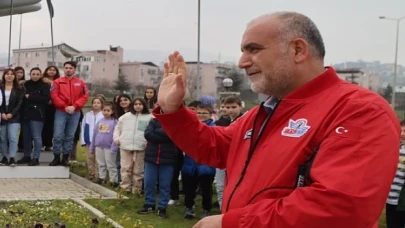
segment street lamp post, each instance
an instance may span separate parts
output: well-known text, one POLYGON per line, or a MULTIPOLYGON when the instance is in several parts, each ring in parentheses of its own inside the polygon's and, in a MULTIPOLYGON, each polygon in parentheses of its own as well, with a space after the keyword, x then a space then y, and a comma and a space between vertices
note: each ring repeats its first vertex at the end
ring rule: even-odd
POLYGON ((199 99, 200 95, 201 78, 200 77, 200 0, 198 0, 198 23, 197 28, 198 26, 197 39, 197 69, 196 90, 196 99, 199 99))
POLYGON ((400 24, 401 20, 405 19, 405 16, 400 18, 388 18, 384 16, 380 16, 379 19, 382 19, 396 21, 397 25, 396 34, 396 42, 395 53, 394 68, 393 85, 393 92, 391 100, 391 103, 395 111, 395 105, 396 91, 395 93, 396 86, 397 68, 398 49, 399 37, 399 32, 400 24))

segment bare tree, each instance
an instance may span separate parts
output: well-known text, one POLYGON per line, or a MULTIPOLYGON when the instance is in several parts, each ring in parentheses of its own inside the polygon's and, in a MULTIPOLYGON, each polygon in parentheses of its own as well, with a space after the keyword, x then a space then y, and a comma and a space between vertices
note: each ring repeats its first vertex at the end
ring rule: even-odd
POLYGON ((146 86, 141 83, 136 85, 135 84, 134 90, 133 92, 138 96, 142 95, 142 97, 145 91, 147 86, 146 86))
POLYGON ((110 81, 106 79, 98 79, 100 80, 95 80, 92 84, 92 94, 110 94, 112 89, 111 81, 110 81))
POLYGON ((130 90, 131 86, 131 84, 128 80, 126 75, 120 74, 119 73, 117 80, 115 82, 114 89, 120 92, 121 93, 123 93, 130 90))

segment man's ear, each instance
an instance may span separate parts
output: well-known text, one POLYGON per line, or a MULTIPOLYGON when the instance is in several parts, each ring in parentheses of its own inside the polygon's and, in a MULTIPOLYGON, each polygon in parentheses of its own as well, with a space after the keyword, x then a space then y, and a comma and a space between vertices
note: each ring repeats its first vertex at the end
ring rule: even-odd
POLYGON ((309 52, 309 46, 308 42, 301 38, 297 38, 292 41, 292 46, 294 53, 294 60, 296 63, 300 63, 304 61, 308 58, 309 52))

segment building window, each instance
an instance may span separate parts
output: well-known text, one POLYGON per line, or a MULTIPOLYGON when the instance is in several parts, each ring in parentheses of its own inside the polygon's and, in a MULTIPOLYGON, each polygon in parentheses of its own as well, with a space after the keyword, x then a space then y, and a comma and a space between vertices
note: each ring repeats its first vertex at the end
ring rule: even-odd
POLYGON ((36 52, 35 53, 35 57, 39 57, 40 55, 40 53, 36 52))
POLYGON ((89 71, 89 66, 88 65, 84 65, 82 69, 84 71, 89 71))
POLYGON ((145 76, 144 75, 144 72, 142 68, 141 70, 141 77, 145 76))
POLYGON ((156 70, 154 69, 148 69, 148 74, 151 75, 156 75, 156 70))
POLYGON ((47 66, 53 66, 53 62, 52 61, 48 61, 47 64, 47 66))
POLYGON ((25 65, 26 68, 29 68, 30 67, 30 63, 28 62, 26 62, 25 65))
POLYGON ((144 82, 144 77, 142 76, 139 78, 139 82, 142 83, 144 82))
POLYGON ((36 67, 39 67, 39 64, 36 64, 36 67))
POLYGON ((30 53, 25 53, 25 57, 28 58, 30 57, 30 53))

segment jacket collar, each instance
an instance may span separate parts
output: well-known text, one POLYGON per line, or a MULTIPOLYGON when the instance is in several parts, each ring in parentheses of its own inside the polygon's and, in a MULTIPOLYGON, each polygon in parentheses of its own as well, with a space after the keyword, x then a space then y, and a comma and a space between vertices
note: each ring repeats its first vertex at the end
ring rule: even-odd
POLYGON ((332 67, 326 67, 326 69, 323 73, 294 91, 286 96, 283 100, 284 101, 294 100, 298 100, 310 98, 317 95, 330 88, 338 85, 339 84, 344 82, 337 75, 335 71, 332 67))

